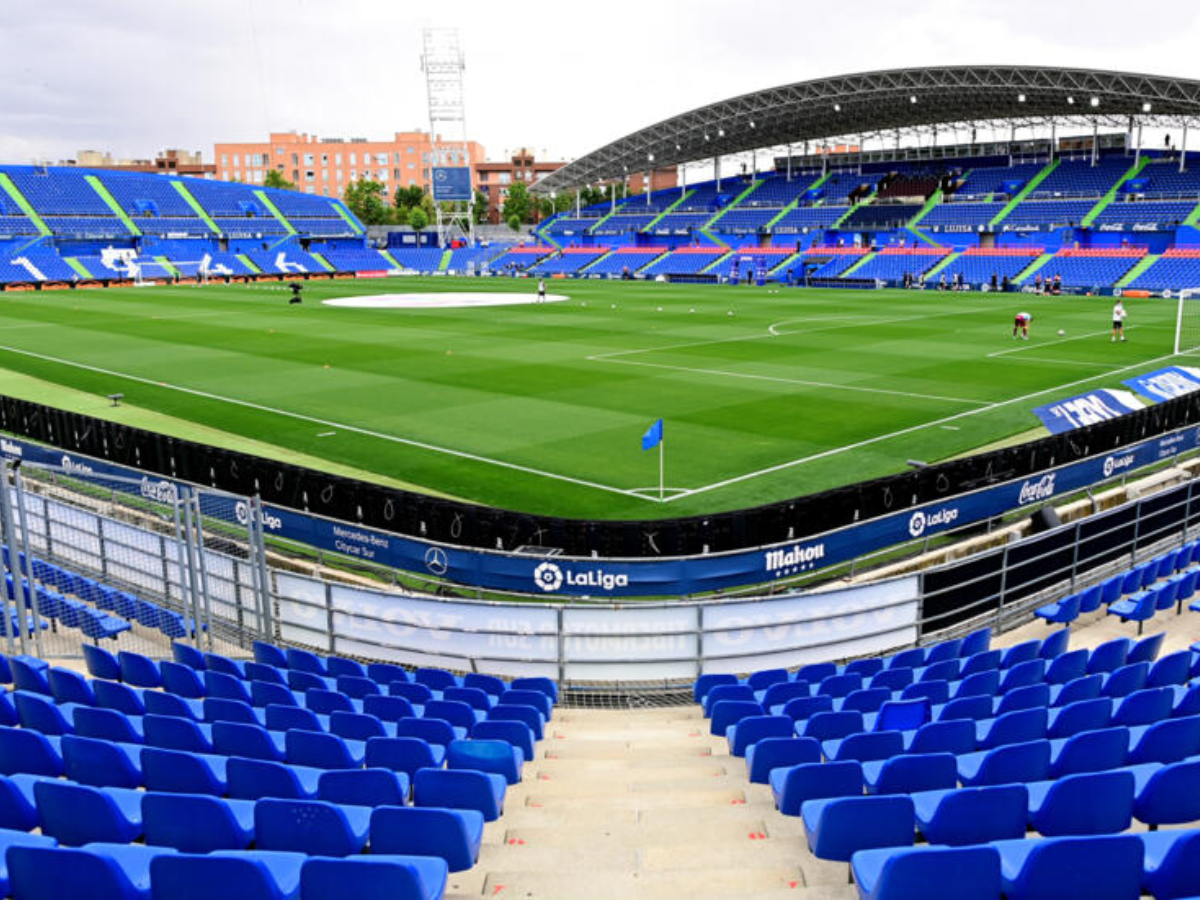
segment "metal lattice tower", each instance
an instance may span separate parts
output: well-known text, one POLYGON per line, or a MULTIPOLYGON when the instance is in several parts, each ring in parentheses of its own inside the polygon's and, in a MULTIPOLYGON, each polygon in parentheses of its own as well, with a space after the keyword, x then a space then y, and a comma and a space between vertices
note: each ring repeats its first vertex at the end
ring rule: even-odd
MULTIPOLYGON (((428 28, 423 30, 423 50, 421 62, 426 81, 431 145, 430 169, 443 166, 471 166, 466 134, 463 80, 465 61, 456 29, 428 28)), ((464 202, 435 202, 437 234, 443 247, 449 240, 461 236, 473 241, 473 222, 474 190, 471 201, 464 202)))

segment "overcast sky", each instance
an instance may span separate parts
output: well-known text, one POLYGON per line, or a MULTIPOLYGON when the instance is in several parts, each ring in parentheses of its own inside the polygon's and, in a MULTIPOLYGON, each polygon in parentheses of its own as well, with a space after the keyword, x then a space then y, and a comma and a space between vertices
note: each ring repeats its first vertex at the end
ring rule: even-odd
POLYGON ((195 0, 2 0, 4 22, 0 29, 0 163, 68 158, 84 147, 144 158, 168 146, 202 150, 209 162, 215 141, 265 140, 267 132, 294 129, 324 136, 386 138, 396 131, 428 128, 425 89, 419 61, 422 27, 458 27, 466 56, 467 129, 494 160, 519 145, 554 158, 573 159, 629 132, 685 110, 746 92, 809 78, 891 67, 964 63, 1079 65, 1200 78, 1200 2, 1163 0, 1143 6, 1152 21, 1137 25, 1136 4, 1114 0, 934 0, 816 3, 809 0, 757 0, 751 3, 708 0, 529 0, 514 5, 480 0, 195 0))

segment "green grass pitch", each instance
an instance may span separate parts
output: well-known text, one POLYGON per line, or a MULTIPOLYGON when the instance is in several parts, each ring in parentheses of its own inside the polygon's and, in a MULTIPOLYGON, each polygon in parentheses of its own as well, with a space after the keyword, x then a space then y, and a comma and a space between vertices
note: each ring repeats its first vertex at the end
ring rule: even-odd
POLYGON ((283 285, 177 286, 0 295, 0 368, 38 378, 52 404, 52 384, 99 395, 124 392, 126 406, 165 413, 171 429, 188 438, 202 425, 447 495, 535 513, 602 518, 654 518, 729 510, 775 501, 902 470, 910 458, 933 463, 1037 428, 1031 407, 1153 369, 1171 355, 1175 304, 1159 300, 1129 300, 1128 343, 1109 342, 1111 298, 825 290, 553 280, 549 290, 570 297, 563 302, 468 309, 372 310, 323 307, 324 298, 396 292, 471 291, 533 293, 532 280, 406 279, 309 283, 304 305, 289 307, 283 285), (665 502, 658 501, 658 451, 641 451, 640 436, 658 416, 665 418, 665 502), (1034 315, 1029 342, 1011 339, 1012 316, 1022 309, 1034 315))

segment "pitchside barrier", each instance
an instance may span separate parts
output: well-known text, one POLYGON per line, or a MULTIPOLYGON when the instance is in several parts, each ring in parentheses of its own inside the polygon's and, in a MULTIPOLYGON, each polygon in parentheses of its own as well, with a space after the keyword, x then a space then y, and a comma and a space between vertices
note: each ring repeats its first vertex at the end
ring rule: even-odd
MULTIPOLYGON (((253 499, 230 496, 204 501, 194 486, 153 487, 140 505, 109 502, 79 476, 91 477, 78 462, 55 470, 65 478, 50 482, 38 464, 27 460, 8 491, 23 514, 4 516, 7 542, 43 559, 176 610, 206 626, 188 639, 203 647, 248 654, 252 640, 264 639, 340 655, 510 676, 546 675, 579 688, 601 685, 643 690, 677 687, 706 672, 741 672, 880 654, 985 623, 1001 628, 1027 621, 1030 608, 1046 598, 1088 584, 1143 557, 1183 543, 1200 523, 1200 498, 1192 482, 969 559, 922 573, 859 586, 771 596, 660 603, 591 604, 469 601, 392 592, 302 575, 268 565, 253 499), (249 512, 246 525, 236 525, 240 504, 249 512)), ((129 632, 106 646, 167 655, 167 636, 151 651, 143 633, 129 632)), ((0 478, 8 480, 12 463, 4 460, 0 478)), ((9 555, 8 566, 20 566, 18 555, 9 555)), ((121 482, 106 478, 113 491, 121 482)))
MULTIPOLYGON (((243 496, 256 495, 272 508, 293 510, 392 535, 406 552, 416 549, 412 542, 483 551, 507 551, 530 546, 553 548, 566 557, 651 560, 666 567, 647 577, 643 586, 687 583, 684 594, 762 580, 767 568, 751 548, 799 546, 812 538, 905 511, 912 512, 991 485, 1017 484, 1078 461, 1101 460, 1131 446, 1200 423, 1200 396, 1197 392, 1064 434, 811 495, 740 511, 649 522, 564 519, 513 512, 402 491, 142 430, 0 395, 0 430, 110 463, 243 496), (676 560, 709 557, 744 551, 746 559, 708 577, 692 579, 676 560)), ((445 560, 435 554, 434 566, 447 565, 447 574, 472 584, 474 558, 447 553, 445 560)), ((496 578, 528 590, 528 569, 502 566, 496 578)), ((827 547, 825 561, 832 559, 833 547, 827 547)))
POLYGON ((228 494, 178 480, 139 478, 136 470, 14 438, 0 440, 0 454, 58 470, 75 479, 146 499, 172 494, 193 497, 200 514, 243 528, 253 524, 266 538, 284 540, 385 568, 398 569, 434 579, 500 592, 550 597, 567 596, 595 598, 695 596, 800 577, 880 551, 954 531, 1017 510, 1034 510, 1052 500, 1200 448, 1200 427, 1191 426, 1101 455, 1062 465, 1027 478, 1007 480, 954 497, 796 540, 739 551, 653 559, 553 556, 480 549, 404 536, 265 503, 256 497, 231 501, 228 494))

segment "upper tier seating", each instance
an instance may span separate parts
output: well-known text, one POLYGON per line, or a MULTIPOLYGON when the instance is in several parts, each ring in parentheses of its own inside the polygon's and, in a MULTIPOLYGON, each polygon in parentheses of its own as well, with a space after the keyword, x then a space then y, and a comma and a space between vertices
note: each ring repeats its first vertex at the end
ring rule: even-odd
POLYGON ((647 233, 659 235, 668 234, 686 234, 698 231, 706 224, 711 217, 708 213, 671 212, 663 216, 657 221, 643 229, 647 233))
POLYGON ((826 180, 817 188, 827 205, 846 200, 852 192, 874 181, 872 176, 865 174, 861 175, 852 170, 831 172, 826 180))
POLYGON ((553 236, 564 236, 569 237, 586 233, 591 227, 597 223, 598 218, 578 218, 570 216, 558 217, 543 229, 547 233, 553 236))
POLYGON ((1018 190, 1041 170, 1046 164, 1040 163, 1020 163, 1010 166, 999 166, 972 168, 957 190, 948 196, 954 202, 977 200, 996 194, 1007 196, 1004 192, 1005 183, 1015 183, 1018 190))
POLYGON ((849 207, 845 206, 829 206, 823 205, 814 207, 797 207, 787 212, 772 228, 775 233, 790 233, 831 227, 847 214, 849 207))
POLYGON ((1004 206, 1004 202, 955 202, 951 203, 943 202, 933 207, 918 223, 919 228, 936 228, 951 231, 972 231, 987 227, 1004 206))
POLYGON ((121 173, 104 173, 98 178, 126 213, 132 218, 148 215, 175 218, 196 218, 196 213, 174 186, 171 179, 121 173))
MULTIPOLYGON (((721 196, 735 196, 743 191, 749 184, 737 179, 724 179, 719 192, 715 182, 707 183, 692 189, 683 201, 675 208, 675 212, 707 212, 711 213, 717 211, 721 196)), ((629 211, 634 211, 632 206, 629 211)), ((678 199, 677 193, 674 199, 678 199)))
POLYGON ((592 233, 598 236, 619 235, 640 231, 657 217, 657 213, 645 213, 628 215, 619 213, 594 226, 592 233))
POLYGON ((796 200, 820 177, 820 173, 798 173, 794 172, 790 182, 785 175, 777 174, 766 177, 756 189, 743 199, 736 209, 740 210, 748 208, 761 207, 777 209, 786 206, 796 200))
POLYGON ((103 199, 85 179, 85 173, 62 168, 46 169, 12 169, 9 174, 16 187, 40 216, 74 216, 113 217, 112 211, 103 199))
POLYGON ((1180 172, 1177 163, 1172 161, 1148 163, 1136 178, 1148 180, 1143 193, 1147 199, 1191 198, 1194 202, 1200 199, 1200 169, 1194 168, 1180 172))
POLYGON ((1095 205, 1094 200, 1025 200, 1015 207, 1000 224, 1000 230, 1015 230, 1026 227, 1048 230, 1071 225, 1078 225, 1084 217, 1095 205))
POLYGON ((1106 226, 1132 229, 1138 226, 1156 225, 1164 230, 1176 228, 1185 220, 1196 207, 1196 201, 1158 201, 1114 202, 1101 211, 1092 223, 1094 228, 1102 229, 1106 226))
POLYGON ((231 238, 255 238, 275 236, 281 236, 288 233, 285 225, 274 217, 270 215, 249 217, 243 216, 235 218, 221 217, 213 217, 213 221, 224 235, 231 238))
POLYGON ((844 230, 856 231, 893 230, 903 228, 921 209, 921 205, 899 204, 884 204, 874 203, 859 206, 850 215, 841 226, 844 230))
POLYGON ((31 219, 23 215, 6 215, 0 216, 0 235, 38 235, 39 231, 31 219))
POLYGON ((714 224, 711 230, 728 234, 749 233, 756 233, 767 225, 773 219, 779 215, 780 210, 776 208, 764 208, 752 209, 739 206, 724 213, 714 224))
POLYGON ((249 215, 260 218, 273 218, 270 213, 257 198, 249 186, 233 183, 189 179, 186 183, 189 191, 211 217, 243 218, 249 215))
POLYGON ((1089 159, 1064 159, 1035 189, 1030 196, 1036 198, 1063 197, 1088 197, 1099 198, 1110 190, 1132 165, 1132 160, 1122 157, 1102 157, 1094 167, 1089 159))

